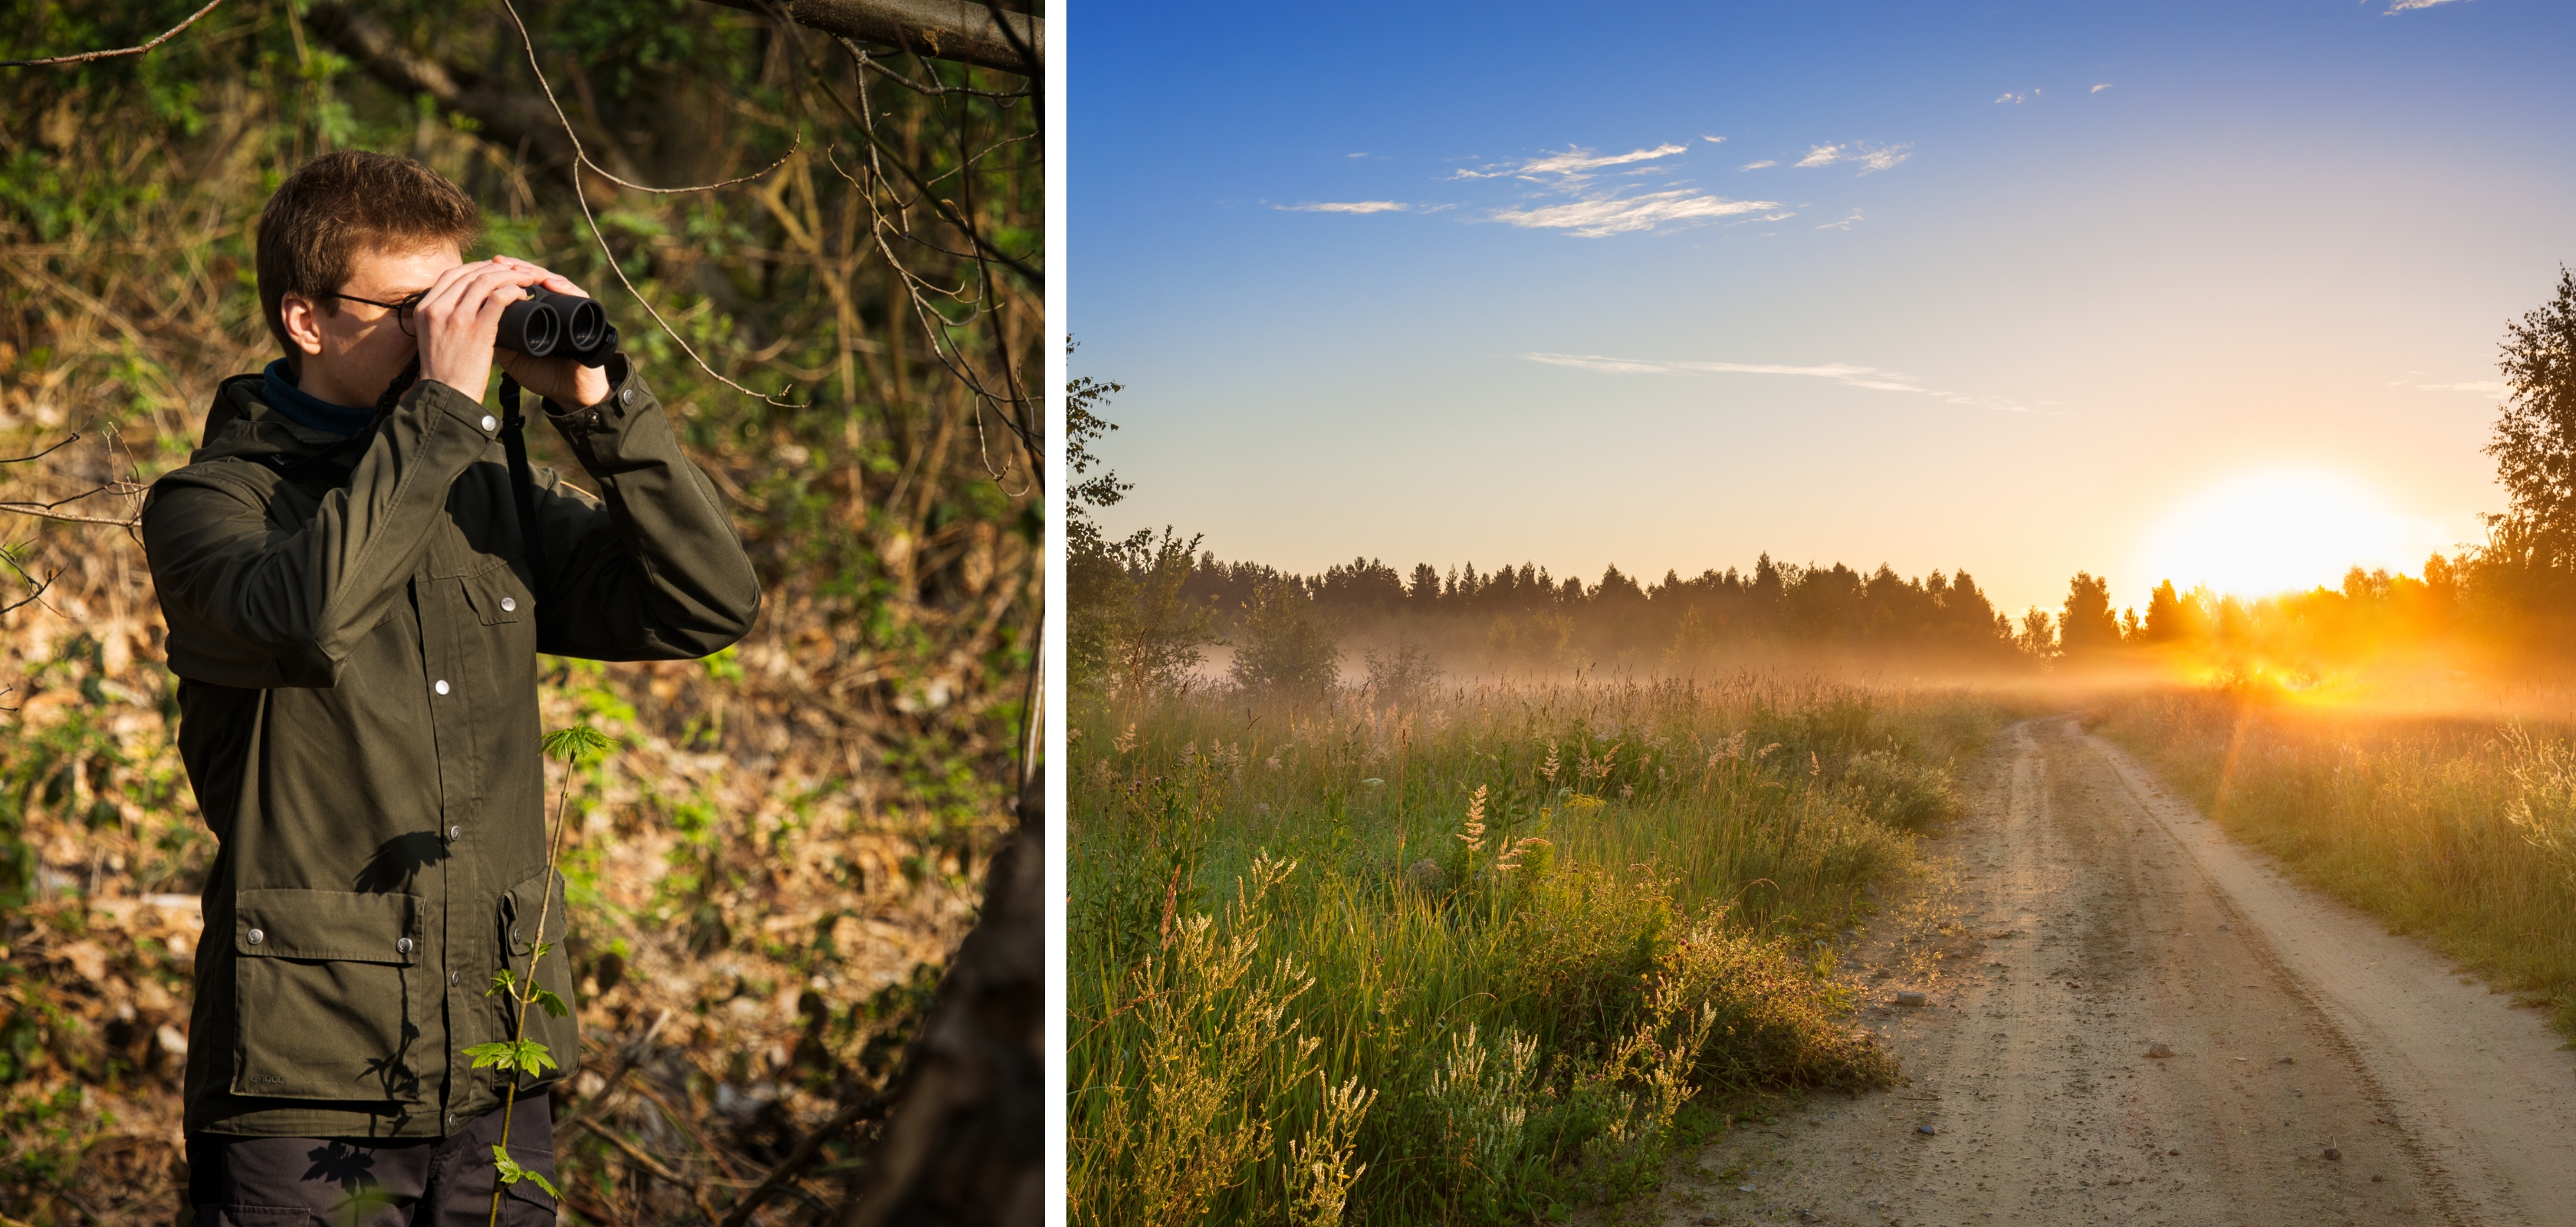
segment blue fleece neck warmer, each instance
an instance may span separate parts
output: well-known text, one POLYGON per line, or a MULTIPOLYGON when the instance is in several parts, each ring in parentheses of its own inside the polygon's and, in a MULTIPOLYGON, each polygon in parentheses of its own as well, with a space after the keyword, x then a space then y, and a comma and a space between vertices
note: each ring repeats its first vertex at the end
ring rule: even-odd
POLYGON ((301 390, 283 359, 267 364, 261 399, 272 409, 301 426, 346 437, 366 429, 376 416, 374 406, 350 407, 326 402, 301 390))

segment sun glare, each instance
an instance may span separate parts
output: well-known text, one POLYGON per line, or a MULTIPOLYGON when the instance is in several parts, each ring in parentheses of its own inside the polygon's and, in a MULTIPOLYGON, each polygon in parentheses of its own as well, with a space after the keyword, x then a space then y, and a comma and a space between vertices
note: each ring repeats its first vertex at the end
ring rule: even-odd
POLYGON ((2341 475, 2311 471, 2270 471, 2241 475, 2194 494, 2153 525, 2141 541, 2139 586, 2170 578, 2181 590, 2203 584, 2220 593, 2252 597, 2338 584, 2352 566, 2416 574, 2428 553, 2448 547, 2437 525, 2399 512, 2370 488, 2341 475))

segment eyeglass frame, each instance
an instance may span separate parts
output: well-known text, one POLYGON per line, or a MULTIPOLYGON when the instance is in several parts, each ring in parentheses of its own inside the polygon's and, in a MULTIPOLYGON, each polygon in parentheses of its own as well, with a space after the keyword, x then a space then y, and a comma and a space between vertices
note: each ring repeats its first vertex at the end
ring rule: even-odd
POLYGON ((324 297, 334 298, 382 307, 394 311, 398 327, 406 337, 416 337, 409 324, 413 311, 430 291, 424 288, 396 302, 388 303, 337 292, 325 293, 324 297))

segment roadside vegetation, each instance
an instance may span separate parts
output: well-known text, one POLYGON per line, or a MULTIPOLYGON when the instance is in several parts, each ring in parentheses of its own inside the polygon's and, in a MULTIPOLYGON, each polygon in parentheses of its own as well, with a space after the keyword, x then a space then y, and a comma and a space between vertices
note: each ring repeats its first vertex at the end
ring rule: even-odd
POLYGON ((2418 936, 2528 1005, 2549 1010, 2556 1029, 2576 1042, 2576 747, 2565 724, 2377 713, 2309 703, 2274 689, 2243 684, 2220 688, 2158 691, 2106 700, 2086 722, 2140 755, 2232 836, 2279 857, 2292 875, 2382 918, 2393 929, 2418 936))
POLYGON ((1078 696, 1066 756, 1070 786, 1070 1198, 1076 1223, 1530 1221, 1651 1186, 1675 1144, 1722 1124, 1730 1096, 1767 1088, 1887 1086, 1896 1068, 1850 1018, 1852 1002, 1830 977, 1837 930, 1870 913, 1874 891, 1911 864, 1911 834, 1959 809, 1956 769, 2003 721, 1995 706, 1962 694, 1883 692, 1766 680, 1445 685, 1417 670, 1402 682, 1298 692, 1226 684, 1078 696))

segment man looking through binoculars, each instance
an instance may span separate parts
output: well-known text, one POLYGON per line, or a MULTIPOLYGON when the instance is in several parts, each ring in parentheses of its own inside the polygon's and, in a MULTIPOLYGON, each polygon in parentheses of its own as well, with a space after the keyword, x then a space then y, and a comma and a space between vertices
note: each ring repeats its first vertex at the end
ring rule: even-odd
MULTIPOLYGON (((505 1114, 502 1074, 472 1068, 463 1048, 519 1036, 517 1003, 487 991, 503 970, 573 1001, 561 880, 547 873, 536 653, 629 661, 706 656, 747 634, 761 601, 757 579, 710 480, 684 456, 662 409, 597 314, 586 316, 590 351, 555 355, 527 322, 532 287, 577 310, 581 291, 566 279, 515 257, 464 262, 481 222, 472 200, 434 172, 402 158, 346 150, 312 160, 284 182, 261 216, 257 259, 262 307, 285 358, 221 384, 191 463, 154 483, 141 522, 180 689, 179 743, 202 813, 220 843, 205 889, 185 1087, 190 1192, 200 1225, 248 1221, 285 1210, 364 1224, 486 1222, 505 1115, 512 1158, 552 1178, 548 1095, 530 1078, 505 1114), (529 468, 518 437, 517 388, 531 390, 599 495, 529 468), (494 364, 505 372, 501 416, 481 403, 494 364)), ((526 1010, 526 1030, 571 1074, 580 1050, 574 1020, 526 1010)), ((507 1186, 503 1222, 552 1223, 553 1197, 528 1179, 507 1186)))

